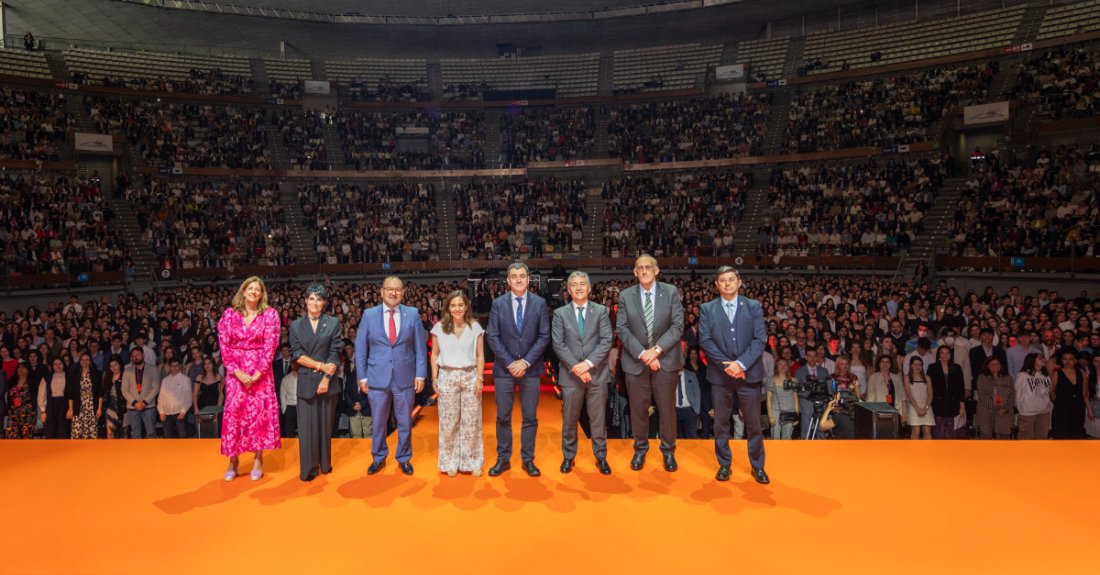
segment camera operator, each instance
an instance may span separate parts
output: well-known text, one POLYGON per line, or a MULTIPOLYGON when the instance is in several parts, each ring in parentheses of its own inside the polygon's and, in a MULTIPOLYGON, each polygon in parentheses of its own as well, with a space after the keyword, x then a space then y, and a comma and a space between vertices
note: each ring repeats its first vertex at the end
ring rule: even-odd
POLYGON ((855 434, 854 421, 851 417, 836 412, 842 394, 838 392, 834 398, 827 406, 819 422, 819 434, 831 430, 833 439, 854 439, 855 434))
MULTIPOLYGON (((805 351, 806 363, 795 371, 795 379, 801 383, 805 383, 809 380, 826 380, 830 375, 828 370, 818 364, 819 359, 817 350, 809 346, 805 351)), ((813 403, 809 398, 810 393, 807 389, 798 392, 799 400, 799 412, 801 416, 801 433, 802 439, 810 439, 809 434, 811 427, 814 409, 813 403)))

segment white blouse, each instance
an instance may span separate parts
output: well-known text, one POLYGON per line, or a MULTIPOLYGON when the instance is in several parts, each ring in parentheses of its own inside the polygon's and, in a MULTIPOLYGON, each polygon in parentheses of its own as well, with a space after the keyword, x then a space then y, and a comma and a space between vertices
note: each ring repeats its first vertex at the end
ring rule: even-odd
POLYGON ((439 347, 439 365, 454 368, 472 367, 477 365, 477 340, 485 331, 476 320, 462 332, 460 339, 453 334, 444 334, 441 322, 437 322, 430 333, 436 336, 439 347))

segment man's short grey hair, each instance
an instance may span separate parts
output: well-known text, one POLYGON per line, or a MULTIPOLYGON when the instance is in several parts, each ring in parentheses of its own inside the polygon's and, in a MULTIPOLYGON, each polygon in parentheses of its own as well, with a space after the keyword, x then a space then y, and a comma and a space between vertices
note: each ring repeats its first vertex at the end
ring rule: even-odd
POLYGON ((515 269, 515 270, 522 269, 526 275, 530 275, 529 270, 527 265, 521 262, 516 262, 509 265, 507 269, 506 274, 510 274, 511 271, 515 269))
POLYGON ((578 277, 583 278, 590 286, 591 284, 589 277, 587 273, 582 271, 575 271, 570 274, 567 281, 567 284, 571 283, 572 279, 578 277))
POLYGON ((734 267, 725 265, 718 268, 715 275, 716 280, 726 273, 734 273, 736 278, 740 279, 739 273, 737 271, 734 267))
POLYGON ((310 295, 315 295, 319 298, 323 300, 327 301, 328 297, 327 291, 326 287, 322 284, 313 283, 308 286, 305 292, 305 298, 308 299, 310 295))

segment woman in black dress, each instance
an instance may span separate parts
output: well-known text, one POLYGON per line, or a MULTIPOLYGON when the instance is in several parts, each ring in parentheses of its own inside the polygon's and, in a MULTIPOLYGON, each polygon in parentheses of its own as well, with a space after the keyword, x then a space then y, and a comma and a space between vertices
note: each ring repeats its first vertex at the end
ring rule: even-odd
POLYGON ((218 372, 215 362, 212 357, 207 357, 202 360, 202 371, 194 380, 194 412, 196 416, 203 408, 211 406, 222 406, 224 402, 224 383, 218 372))
POLYGON ((121 386, 122 375, 124 370, 121 357, 115 353, 108 361, 107 370, 103 373, 102 384, 104 398, 106 437, 110 439, 122 437, 122 423, 126 410, 126 401, 122 395, 121 386))
POLYGON ((1085 393, 1086 375, 1077 365, 1077 354, 1073 348, 1066 348, 1060 355, 1062 369, 1055 372, 1052 378, 1052 395, 1053 406, 1050 435, 1051 439, 1085 439, 1084 422, 1087 410, 1085 393))

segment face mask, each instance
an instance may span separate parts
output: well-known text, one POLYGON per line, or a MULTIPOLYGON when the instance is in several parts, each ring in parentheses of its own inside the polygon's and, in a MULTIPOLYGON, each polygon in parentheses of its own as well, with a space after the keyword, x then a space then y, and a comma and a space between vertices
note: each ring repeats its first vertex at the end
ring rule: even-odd
POLYGON ((953 343, 955 342, 955 338, 951 337, 945 337, 943 340, 944 344, 949 346, 954 344, 953 343))

